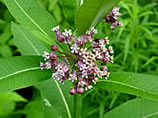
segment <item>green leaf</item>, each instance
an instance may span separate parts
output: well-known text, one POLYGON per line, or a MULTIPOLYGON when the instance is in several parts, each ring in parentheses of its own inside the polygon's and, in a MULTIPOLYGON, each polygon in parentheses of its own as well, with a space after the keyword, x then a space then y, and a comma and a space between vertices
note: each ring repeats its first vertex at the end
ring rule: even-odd
POLYGON ((16 103, 14 102, 26 102, 27 100, 21 96, 19 95, 15 92, 1 92, 0 95, 0 117, 3 118, 6 116, 7 116, 12 113, 15 112, 16 103))
POLYGON ((130 94, 147 98, 155 100, 158 100, 158 76, 154 75, 140 74, 136 73, 124 72, 114 72, 116 73, 111 73, 111 74, 108 80, 101 80, 95 85, 99 88, 103 88, 107 90, 109 90, 121 92, 130 94))
POLYGON ((59 83, 55 80, 49 80, 45 81, 41 83, 36 86, 41 92, 42 97, 43 99, 47 99, 49 101, 50 105, 54 106, 54 107, 59 115, 60 116, 66 118, 72 118, 73 102, 73 95, 72 97, 69 93, 69 89, 71 85, 71 83, 69 81, 65 82, 65 84, 64 85, 60 83, 59 83))
POLYGON ((75 24, 78 32, 80 33, 84 33, 90 28, 94 26, 102 20, 105 16, 105 15, 109 13, 112 8, 113 7, 121 0, 86 0, 84 4, 79 8, 76 14, 75 20, 75 24))
POLYGON ((36 118, 36 117, 40 118, 44 118, 44 114, 43 109, 44 111, 42 101, 40 99, 36 99, 36 100, 29 102, 29 104, 27 104, 26 108, 25 106, 26 118, 36 118))
POLYGON ((64 15, 69 23, 72 24, 74 24, 74 18, 76 10, 76 0, 62 0, 62 6, 64 11, 64 15))
POLYGON ((55 118, 59 118, 58 114, 57 113, 56 111, 55 113, 55 108, 53 106, 49 106, 51 105, 47 99, 46 98, 42 98, 39 92, 34 89, 33 100, 27 104, 24 110, 26 114, 26 118, 53 118, 51 117, 55 118))
POLYGON ((2 98, 9 101, 18 102, 27 102, 27 99, 24 98, 15 92, 11 91, 7 92, 1 92, 0 94, 0 98, 2 98))
MULTIPOLYGON (((50 81, 42 82, 42 83, 38 85, 38 87, 41 91, 41 94, 46 98, 54 105, 52 105, 56 110, 57 108, 57 112, 59 112, 60 116, 62 116, 66 118, 72 118, 71 114, 71 110, 72 108, 70 104, 73 102, 72 99, 73 97, 69 95, 69 91, 70 83, 65 84, 64 86, 56 81, 54 80, 48 80, 50 81), (68 96, 70 97, 65 97, 68 96), (55 104, 54 102, 55 100, 55 104), (49 97, 50 96, 52 97, 49 97)), ((13 27, 14 31, 16 28, 17 32, 15 34, 15 30, 14 33, 15 37, 15 41, 17 42, 18 49, 19 47, 25 56, 25 54, 29 54, 31 55, 33 51, 34 56, 42 53, 40 47, 43 45, 41 44, 35 45, 36 40, 35 38, 31 38, 30 35, 32 33, 30 33, 26 31, 20 26, 14 24, 13 27), (25 35, 21 35, 23 34, 17 31, 21 31, 27 34, 26 38, 25 40, 25 35), (31 50, 28 50, 24 47, 27 45, 29 46, 26 48, 31 48, 31 50), (30 46, 30 41, 33 44, 31 45, 30 46), (24 41, 28 39, 29 41, 24 41), (17 30, 18 28, 20 30, 17 30)), ((50 75, 52 72, 49 73, 49 78, 52 76, 50 75)), ((38 65, 40 61, 37 61, 38 65)))
POLYGON ((44 47, 41 43, 31 32, 29 32, 23 27, 19 25, 17 25, 13 23, 12 24, 12 31, 14 35, 14 42, 15 44, 19 49, 23 56, 24 55, 42 55, 44 51, 48 51, 48 50, 45 46, 44 47))
POLYGON ((8 45, 4 44, 5 45, 1 45, 0 48, 0 54, 4 57, 11 57, 12 56, 12 52, 10 47, 8 45))
MULTIPOLYGON (((70 84, 69 82, 64 85, 61 84, 54 80, 48 80, 50 81, 46 81, 39 84, 38 87, 40 89, 42 96, 43 94, 43 99, 45 98, 49 100, 51 103, 53 107, 54 108, 49 108, 51 109, 55 108, 58 114, 63 117, 66 118, 72 118, 71 114, 72 112, 72 107, 73 97, 69 95, 69 90, 70 84)), ((30 55, 35 54, 33 55, 38 55, 43 53, 43 50, 41 49, 44 49, 42 44, 36 40, 36 37, 34 37, 34 31, 33 34, 27 31, 27 30, 20 26, 15 24, 12 24, 12 29, 14 33, 15 39, 14 39, 18 48, 19 48, 23 55, 30 55)), ((50 75, 52 72, 49 73, 49 78, 52 76, 50 75)), ((40 61, 37 61, 38 65, 40 61)), ((41 73, 43 71, 42 69, 41 73)))
POLYGON ((23 56, 19 57, 14 57, 10 58, 0 59, 0 92, 10 90, 14 90, 27 87, 39 83, 37 82, 43 81, 50 78, 51 74, 50 76, 51 71, 49 70, 45 70, 41 71, 39 62, 43 59, 42 58, 38 56, 23 56))
POLYGON ((131 100, 112 110, 103 116, 103 118, 118 118, 119 115, 119 118, 157 118, 158 116, 158 103, 157 101, 153 101, 146 99, 141 98, 137 99, 131 100))
POLYGON ((35 1, 36 0, 6 0, 4 1, 9 10, 14 17, 18 22, 31 30, 35 30, 39 31, 45 35, 48 36, 52 36, 51 28, 56 25, 56 21, 55 21, 54 17, 53 17, 44 9, 39 6, 35 1))

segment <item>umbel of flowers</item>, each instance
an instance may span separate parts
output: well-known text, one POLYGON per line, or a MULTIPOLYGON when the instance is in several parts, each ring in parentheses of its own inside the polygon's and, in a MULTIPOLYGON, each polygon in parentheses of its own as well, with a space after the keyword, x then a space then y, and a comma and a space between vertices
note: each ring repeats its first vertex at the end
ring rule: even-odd
POLYGON ((67 51, 61 52, 56 45, 52 45, 51 48, 52 52, 44 52, 43 56, 44 58, 45 63, 40 62, 41 69, 52 69, 52 78, 59 81, 63 83, 67 80, 71 81, 74 85, 74 87, 70 89, 70 94, 81 93, 79 94, 84 93, 84 91, 92 88, 92 84, 96 84, 98 80, 98 78, 103 78, 107 79, 109 75, 108 69, 106 65, 107 62, 113 62, 113 55, 112 57, 113 51, 112 46, 109 46, 109 41, 107 36, 103 39, 93 39, 93 35, 97 33, 97 32, 98 31, 93 28, 89 31, 87 31, 85 35, 79 36, 81 37, 72 36, 71 30, 66 30, 62 34, 59 30, 59 26, 56 27, 51 30, 55 32, 56 32, 56 38, 58 42, 62 43, 66 43, 68 46, 70 51, 67 51), (89 47, 85 46, 87 45, 91 45, 89 47))
POLYGON ((119 11, 120 7, 118 6, 116 7, 114 7, 110 13, 104 18, 106 23, 112 23, 111 27, 109 27, 113 30, 116 28, 114 27, 122 26, 123 25, 122 21, 118 21, 119 16, 121 16, 121 12, 120 14, 119 11))
MULTIPOLYGON (((58 46, 57 45, 53 45, 50 47, 52 51, 50 52, 44 52, 43 56, 44 58, 44 63, 40 62, 41 69, 51 69, 52 71, 52 79, 56 80, 64 84, 65 81, 71 81, 73 84, 73 88, 70 88, 70 94, 73 95, 77 93, 81 94, 85 91, 91 89, 96 82, 100 79, 107 79, 109 75, 108 69, 106 65, 107 62, 113 63, 113 54, 114 52, 112 46, 109 45, 109 40, 107 36, 103 39, 94 39, 93 37, 96 33, 97 35, 97 30, 93 28, 86 32, 87 33, 78 37, 72 34, 71 30, 66 30, 65 28, 65 31, 61 33, 59 30, 59 26, 52 28, 52 31, 56 33, 56 39, 60 44, 64 43, 68 46, 65 46, 65 50, 64 52, 60 51, 58 46)), ((118 13, 119 7, 115 7, 112 12, 105 18, 108 23, 112 23, 111 29, 115 28, 113 27, 119 26, 119 21, 118 23, 117 19, 120 14, 118 13)))

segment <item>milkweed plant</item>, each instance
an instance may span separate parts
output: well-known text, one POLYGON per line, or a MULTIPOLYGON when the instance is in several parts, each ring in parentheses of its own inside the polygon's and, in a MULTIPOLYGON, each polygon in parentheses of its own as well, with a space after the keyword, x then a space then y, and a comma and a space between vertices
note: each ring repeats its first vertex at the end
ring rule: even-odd
MULTIPOLYGON (((64 82, 68 80, 72 82, 73 84, 73 88, 70 88, 70 94, 73 95, 77 93, 82 94, 93 87, 94 86, 92 85, 97 83, 98 79, 108 79, 108 77, 110 73, 107 66, 106 65, 108 62, 113 63, 113 52, 114 54, 113 48, 110 44, 108 36, 103 39, 95 39, 93 38, 95 34, 100 33, 93 27, 89 30, 83 35, 80 36, 72 35, 72 31, 71 29, 67 30, 66 28, 64 32, 60 32, 60 28, 61 27, 57 26, 53 28, 52 27, 52 31, 57 34, 56 35, 56 39, 59 43, 63 43, 67 44, 67 45, 64 52, 63 52, 59 50, 57 45, 53 44, 50 47, 52 51, 51 52, 47 52, 45 51, 43 55, 44 59, 44 62, 40 62, 41 69, 51 69, 52 71, 52 79, 57 80, 63 84, 64 84, 64 82), (70 54, 68 50, 70 50, 70 54)), ((117 20, 121 14, 119 12, 120 7, 114 7, 111 12, 104 18, 106 23, 110 23, 112 24, 110 28, 111 28, 113 31, 115 27, 122 26, 122 22, 117 20)))
MULTIPOLYGON (((33 102, 29 102, 27 110, 29 110, 30 116, 34 118, 38 117, 43 118, 90 118, 92 115, 92 118, 127 118, 133 116, 133 110, 137 111, 137 116, 145 117, 152 113, 157 113, 158 105, 153 101, 144 99, 158 100, 158 80, 156 75, 152 75, 133 72, 125 72, 133 69, 128 69, 129 64, 126 64, 126 60, 130 61, 132 60, 130 68, 134 68, 138 71, 139 63, 144 64, 141 69, 150 70, 147 72, 153 72, 152 68, 146 68, 148 64, 154 60, 156 69, 156 57, 149 59, 153 52, 146 58, 141 51, 147 47, 148 39, 155 38, 156 30, 157 23, 154 23, 156 15, 152 17, 147 16, 156 12, 156 7, 152 13, 151 10, 155 4, 151 4, 143 8, 137 5, 137 0, 132 1, 134 6, 130 3, 127 5, 124 1, 118 0, 51 0, 47 0, 52 3, 47 6, 50 13, 48 12, 39 5, 36 0, 3 0, 3 2, 6 6, 16 22, 11 22, 11 30, 13 34, 13 39, 15 46, 12 47, 16 49, 14 57, 0 59, 0 92, 7 91, 12 91, 28 87, 33 85, 33 102), (113 110, 113 105, 120 94, 116 92, 125 93, 145 98, 137 98, 113 110), (122 117, 117 114, 122 110, 123 114, 128 116, 122 117), (97 104, 98 105, 91 103, 91 99, 96 100, 97 104), (135 36, 139 39, 142 33, 143 35, 140 40, 135 40, 135 36), (142 109, 142 104, 145 105, 145 113, 142 109), (151 104, 153 109, 147 110, 151 104), (132 109, 125 112, 126 107, 132 109), (150 32, 151 27, 156 29, 150 32), (34 110, 30 110, 30 106, 32 108, 37 108, 34 110), (139 50, 134 50, 143 47, 143 49, 139 50), (143 40, 145 36, 147 40, 143 40), (143 100, 147 104, 143 104, 143 100), (149 19, 152 22, 148 23, 149 19), (105 102, 110 100, 112 102, 105 102), (140 108, 139 110, 134 108, 140 108), (150 11, 148 12, 148 7, 150 11)), ((7 25, 7 29, 2 37, 6 38, 8 37, 12 38, 7 25), (9 32, 9 36, 5 35, 9 32)), ((151 50, 146 52, 147 53, 152 50, 151 45, 149 46, 151 50)), ((150 44, 153 40, 156 44, 156 40, 152 39, 150 44)), ((4 22, 1 21, 1 27, 4 22)), ((9 14, 6 11, 6 16, 9 14)))

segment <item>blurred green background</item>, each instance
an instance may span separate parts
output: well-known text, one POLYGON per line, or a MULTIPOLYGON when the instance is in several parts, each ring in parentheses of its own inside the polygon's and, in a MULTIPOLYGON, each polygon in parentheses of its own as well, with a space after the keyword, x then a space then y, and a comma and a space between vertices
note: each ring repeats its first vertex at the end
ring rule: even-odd
MULTIPOLYGON (((105 24, 104 22, 99 23, 97 27, 100 33, 95 37, 102 37, 109 36, 111 44, 115 50, 114 63, 110 65, 110 71, 124 71, 155 74, 158 74, 158 12, 158 0, 125 0, 121 2, 120 1, 119 6, 121 6, 120 12, 122 13, 120 20, 122 20, 124 25, 120 28, 117 28, 113 31, 109 29, 109 24, 105 24)), ((34 96, 38 94, 38 91, 33 87, 22 89, 15 92, 0 93, 0 118, 37 118, 34 116, 38 115, 38 112, 30 116, 30 109, 35 110, 37 106, 35 105, 37 100, 34 96)), ((125 102, 136 97, 131 95, 123 94, 116 92, 107 91, 100 89, 95 88, 83 95, 83 103, 84 107, 88 107, 91 109, 88 111, 84 110, 85 115, 86 113, 87 118, 91 118, 91 116, 98 118, 102 118, 103 114, 125 102)), ((11 22, 15 21, 4 4, 2 0, 0 0, 0 58, 15 56, 21 55, 20 54, 13 41, 13 36, 11 30, 11 22)), ((68 17, 70 18, 65 17, 63 9, 71 10, 71 5, 64 4, 59 0, 37 0, 37 2, 54 16, 59 24, 63 27, 70 28, 74 28, 74 23, 71 13, 68 17)))

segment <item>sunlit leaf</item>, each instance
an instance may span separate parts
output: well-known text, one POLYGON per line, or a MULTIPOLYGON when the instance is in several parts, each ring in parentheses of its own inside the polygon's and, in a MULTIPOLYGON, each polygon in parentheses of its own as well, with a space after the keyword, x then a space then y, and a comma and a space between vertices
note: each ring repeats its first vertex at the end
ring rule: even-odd
POLYGON ((158 100, 158 76, 154 75, 142 74, 135 73, 121 72, 114 72, 116 73, 111 73, 111 74, 108 80, 101 80, 95 85, 99 88, 103 88, 107 90, 109 90, 121 92, 130 94, 147 98, 155 100, 158 100))
POLYGON ((147 99, 140 98, 138 99, 131 100, 123 104, 107 113, 102 117, 105 118, 119 118, 117 117, 122 118, 157 118, 158 116, 158 102, 156 101, 149 100, 147 99))

